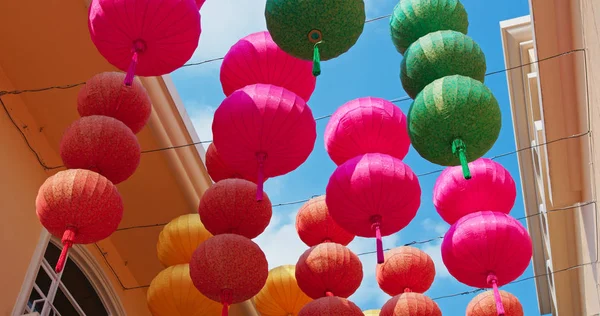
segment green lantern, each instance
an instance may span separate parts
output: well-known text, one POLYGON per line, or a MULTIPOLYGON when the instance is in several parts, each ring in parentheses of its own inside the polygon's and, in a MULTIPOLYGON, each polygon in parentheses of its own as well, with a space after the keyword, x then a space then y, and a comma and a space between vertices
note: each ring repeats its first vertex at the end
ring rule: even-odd
POLYGON ((436 31, 428 34, 420 38, 415 42, 411 44, 405 53, 401 65, 401 73, 400 77, 404 89, 410 97, 414 99, 419 92, 426 86, 435 80, 443 77, 456 74, 470 77, 479 81, 483 82, 485 77, 486 65, 485 57, 478 44, 468 36, 456 31, 436 31))
POLYGON ((392 40, 399 53, 403 54, 411 44, 421 37, 429 33, 444 30, 454 30, 466 34, 468 29, 468 18, 466 10, 459 0, 401 0, 395 7, 390 20, 390 25, 392 40))
POLYGON ((366 18, 363 0, 267 0, 265 14, 267 27, 274 41, 281 49, 298 58, 309 60, 313 60, 313 74, 317 77, 320 73, 320 61, 332 59, 348 51, 356 42, 362 33, 366 18))
POLYGON ((436 164, 446 166, 462 165, 464 177, 469 180, 470 174, 467 163, 482 157, 493 146, 499 135, 501 124, 501 115, 498 103, 489 88, 479 81, 466 76, 454 75, 439 79, 426 86, 413 102, 410 108, 408 116, 408 129, 412 144, 416 151, 425 159, 436 164))

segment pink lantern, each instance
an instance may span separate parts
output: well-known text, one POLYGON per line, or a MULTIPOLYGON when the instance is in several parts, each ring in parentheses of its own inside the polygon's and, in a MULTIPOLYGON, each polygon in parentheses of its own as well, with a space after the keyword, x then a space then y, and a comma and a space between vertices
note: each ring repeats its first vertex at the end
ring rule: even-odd
POLYGON ((384 263, 383 248, 381 237, 394 234, 409 224, 414 217, 420 205, 421 189, 417 177, 410 168, 399 159, 385 154, 369 153, 349 160, 338 167, 331 176, 326 189, 326 202, 331 216, 343 229, 358 236, 365 237, 377 237, 377 253, 378 263, 384 263))
POLYGON ((195 2, 197 6, 198 10, 200 10, 204 4, 206 0, 195 0, 195 2))
POLYGON ((134 1, 112 0, 93 0, 89 9, 89 15, 88 26, 92 41, 108 62, 127 73, 125 80, 125 85, 131 85, 135 74, 142 76, 160 76, 171 72, 184 65, 191 57, 198 45, 201 29, 197 1, 193 0, 140 0, 134 1))
POLYGON ((481 158, 469 163, 469 169, 472 175, 470 180, 464 179, 461 166, 450 167, 445 169, 438 178, 435 184, 433 194, 433 203, 441 217, 451 225, 465 215, 478 211, 487 210, 509 214, 514 205, 516 197, 516 185, 510 174, 502 165, 487 158, 481 158))
POLYGON ((485 288, 493 288, 495 296, 498 315, 505 315, 498 287, 511 282, 523 274, 532 256, 532 243, 527 231, 519 222, 505 213, 486 211, 482 211, 466 215, 453 224, 446 234, 441 247, 442 259, 450 274, 460 282, 472 287, 485 288))
POLYGON ((332 116, 325 130, 325 147, 331 159, 338 165, 356 156, 368 153, 383 153, 402 160, 407 155, 410 144, 410 139, 408 135, 406 117, 400 109, 392 103, 380 98, 366 97, 356 99, 348 102, 339 108, 332 116))
POLYGON ((247 86, 234 92, 224 100, 215 113, 212 127, 214 144, 218 149, 219 155, 226 165, 235 170, 246 179, 250 179, 257 175, 257 201, 262 199, 264 177, 273 177, 286 174, 296 169, 307 159, 313 149, 316 138, 316 125, 310 109, 303 99, 287 89, 272 85, 264 84, 256 84, 247 86))
POLYGON ((225 56, 221 68, 220 77, 223 90, 227 97, 235 91, 248 85, 260 83, 279 86, 295 93, 306 101, 310 99, 316 84, 316 79, 312 74, 312 63, 292 56, 285 52, 273 41, 269 32, 265 31, 251 34, 243 38, 233 45, 225 56))
MULTIPOLYGON (((207 171, 214 182, 218 182, 225 179, 230 179, 234 178, 239 179, 243 178, 239 173, 232 169, 224 163, 219 154, 216 148, 212 142, 206 150, 205 161, 207 171)), ((252 178, 246 179, 247 180, 256 183, 257 181, 257 175, 252 173, 252 178)), ((268 178, 265 177, 264 181, 267 181, 268 178)))

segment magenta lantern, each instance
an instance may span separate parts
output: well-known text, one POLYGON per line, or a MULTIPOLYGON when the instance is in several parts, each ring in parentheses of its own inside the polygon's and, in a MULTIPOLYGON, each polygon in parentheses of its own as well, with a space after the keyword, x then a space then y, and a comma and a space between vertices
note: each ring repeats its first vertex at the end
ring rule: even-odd
POLYGON ((433 194, 433 203, 438 213, 447 223, 452 224, 465 215, 475 212, 486 210, 509 214, 514 205, 516 197, 516 186, 514 180, 506 169, 498 163, 486 158, 481 158, 469 163, 469 169, 472 175, 470 180, 464 179, 461 166, 449 167, 442 172, 435 183, 433 194))
POLYGON ((511 282, 523 274, 529 263, 532 256, 532 242, 526 229, 516 220, 505 213, 486 211, 482 211, 466 215, 453 224, 446 234, 441 246, 442 259, 450 274, 460 282, 472 287, 483 288, 493 288, 495 295, 498 315, 504 315, 504 310, 501 301, 498 287, 511 282))
POLYGON ((234 92, 224 100, 215 112, 212 126, 213 136, 213 141, 223 162, 246 179, 252 179, 257 174, 257 201, 262 199, 264 177, 273 177, 286 174, 298 168, 308 157, 313 149, 316 138, 316 125, 310 109, 303 99, 287 89, 272 85, 264 84, 256 84, 247 86, 234 92))
POLYGON ((326 201, 330 214, 337 224, 350 233, 363 237, 377 237, 377 253, 378 263, 384 263, 383 250, 381 237, 393 234, 407 226, 414 217, 420 205, 421 195, 421 190, 418 179, 411 169, 399 159, 385 154, 369 153, 349 160, 338 167, 331 176, 326 189, 326 201))
POLYGON ((387 154, 399 159, 403 159, 407 155, 410 144, 410 139, 408 135, 406 117, 402 111, 392 103, 384 99, 371 97, 365 97, 350 101, 340 107, 332 116, 326 128, 324 137, 325 141, 325 147, 331 159, 338 165, 356 156, 368 153, 380 153, 387 154))
POLYGON ((197 0, 138 0, 134 1, 114 0, 93 0, 89 9, 89 15, 88 26, 92 41, 100 53, 110 63, 121 70, 126 71, 125 84, 130 86, 135 74, 142 76, 158 76, 167 74, 184 65, 191 57, 198 45, 201 29, 197 0))
POLYGON ((197 6, 198 10, 200 10, 204 4, 206 0, 195 0, 195 2, 197 6))
POLYGON ((221 68, 220 77, 223 91, 227 97, 235 91, 248 85, 260 83, 279 86, 295 93, 306 101, 310 99, 316 84, 316 79, 312 74, 312 62, 294 57, 285 52, 273 41, 269 32, 263 31, 248 35, 233 45, 225 56, 221 68))

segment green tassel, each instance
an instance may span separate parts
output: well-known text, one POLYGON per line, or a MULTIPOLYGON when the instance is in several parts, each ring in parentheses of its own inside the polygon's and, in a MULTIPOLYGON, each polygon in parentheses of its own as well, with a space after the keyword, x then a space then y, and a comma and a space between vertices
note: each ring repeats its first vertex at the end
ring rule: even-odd
POLYGON ((318 45, 323 42, 321 41, 314 45, 313 62, 313 71, 312 69, 313 76, 317 77, 318 76, 321 74, 320 59, 320 54, 318 46, 318 45))
POLYGON ((463 175, 466 180, 471 179, 471 176, 466 155, 466 146, 464 142, 459 138, 458 138, 453 141, 452 146, 452 151, 454 155, 457 155, 460 161, 462 167, 463 175))

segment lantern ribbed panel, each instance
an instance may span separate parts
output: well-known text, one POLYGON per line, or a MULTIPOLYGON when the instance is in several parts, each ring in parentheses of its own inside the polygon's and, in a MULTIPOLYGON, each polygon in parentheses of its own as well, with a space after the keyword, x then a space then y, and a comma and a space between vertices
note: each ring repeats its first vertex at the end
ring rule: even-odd
POLYGON ((315 246, 327 240, 336 243, 346 246, 354 239, 354 236, 343 229, 337 224, 329 214, 324 195, 310 199, 299 210, 296 217, 296 229, 301 240, 310 247, 315 246))
POLYGON ((400 78, 404 89, 410 97, 414 99, 427 85, 436 80, 451 75, 463 75, 484 82, 486 67, 486 61, 485 56, 478 44, 472 38, 459 32, 446 30, 444 31, 432 32, 420 38, 410 46, 405 53, 401 63, 401 73, 400 78))
POLYGON ((205 191, 201 199, 198 211, 200 218, 206 229, 214 235, 229 233, 239 234, 248 238, 254 238, 263 232, 270 222, 272 214, 272 206, 267 194, 263 192, 263 197, 262 201, 256 201, 255 199, 257 188, 256 184, 246 180, 240 179, 226 179, 218 182, 205 191))
POLYGON ((366 17, 364 4, 363 0, 329 0, 325 2, 318 0, 267 0, 265 14, 267 27, 273 39, 283 50, 296 57, 308 60, 313 60, 314 42, 311 42, 308 34, 314 30, 319 30, 323 41, 319 46, 321 60, 328 60, 336 57, 348 51, 356 42, 362 33, 366 17))
POLYGON ((134 80, 131 87, 123 85, 125 74, 117 72, 104 72, 96 75, 87 80, 86 83, 79 92, 77 101, 78 105, 77 109, 80 116, 103 115, 114 118, 122 122, 126 125, 136 134, 144 127, 149 119, 151 112, 151 102, 146 90, 139 79, 134 80))
POLYGON ((190 277, 188 264, 180 264, 171 266, 162 271, 153 279, 147 292, 147 298, 148 306, 153 316, 211 316, 218 315, 221 310, 221 304, 213 301, 201 294, 194 286, 190 277))
POLYGON ((442 313, 438 306, 431 298, 419 293, 404 293, 393 297, 384 304, 381 310, 380 316, 442 316, 442 313))
POLYGON ((488 276, 491 272, 496 276, 498 287, 511 282, 523 274, 532 257, 532 242, 526 229, 518 221, 506 214, 497 212, 483 211, 466 215, 453 224, 445 235, 441 248, 442 259, 450 274, 460 282, 472 287, 485 288, 492 287, 488 282, 488 276))
POLYGON ((190 262, 190 275, 195 286, 202 294, 215 301, 224 303, 222 297, 224 291, 230 291, 230 304, 242 302, 251 298, 260 292, 266 282, 268 275, 268 265, 265 255, 256 243, 242 236, 234 234, 222 234, 210 238, 201 244, 194 253, 190 262))
POLYGON ((485 158, 480 158, 468 164, 472 178, 468 180, 464 179, 460 166, 446 168, 440 175, 436 181, 433 192, 433 203, 438 213, 447 223, 452 224, 465 215, 478 211, 487 210, 509 214, 516 200, 516 185, 508 170, 495 161, 485 158))
POLYGON ((251 34, 243 38, 233 45, 225 56, 221 65, 220 78, 224 94, 228 96, 235 91, 248 85, 260 83, 265 84, 271 84, 285 88, 295 93, 306 101, 310 99, 316 84, 316 79, 312 74, 312 62, 296 58, 283 51, 273 41, 269 32, 264 31, 251 34))
POLYGON ((364 316, 379 316, 381 311, 382 310, 378 310, 372 309, 374 310, 369 310, 363 311, 364 316))
POLYGON ((349 101, 336 110, 327 125, 324 136, 325 140, 325 147, 331 159, 338 165, 356 156, 368 153, 379 153, 388 154, 402 160, 408 152, 410 145, 410 141, 407 131, 406 117, 396 105, 384 99, 371 97, 365 97, 349 101))
POLYGON ((157 256, 162 265, 166 267, 181 264, 188 264, 194 252, 200 244, 212 236, 212 235, 203 225, 198 214, 187 214, 177 217, 172 220, 161 230, 157 244, 157 256))
POLYGON ((412 144, 416 151, 425 159, 438 165, 449 166, 461 165, 459 159, 453 152, 452 145, 454 140, 459 138, 466 144, 466 156, 468 161, 472 161, 484 155, 494 144, 499 135, 501 124, 501 115, 498 103, 490 89, 480 82, 474 79, 458 75, 454 75, 439 79, 426 86, 413 102, 408 115, 408 129, 412 144))
MULTIPOLYGON (((466 316, 497 316, 497 309, 493 291, 487 291, 479 294, 471 300, 466 309, 466 316)), ((524 314, 523 308, 517 297, 508 292, 500 290, 502 304, 505 311, 505 316, 523 316, 524 314)))
POLYGON ((326 242, 310 248, 302 254, 297 263, 295 273, 298 285, 308 296, 314 299, 326 296, 327 291, 333 293, 333 295, 346 298, 353 294, 359 287, 363 277, 362 264, 357 255, 346 247, 336 243, 326 242))
POLYGON ((435 273, 435 266, 431 257, 424 252, 414 247, 403 246, 388 251, 385 255, 385 262, 376 266, 376 279, 381 289, 390 296, 394 296, 402 293, 406 290, 412 292, 423 293, 429 289, 434 281, 435 273))
POLYGON ((274 268, 270 271, 265 285, 261 291, 254 297, 256 308, 261 316, 296 316, 303 307, 308 303, 312 301, 299 287, 296 281, 295 272, 295 266, 291 265, 285 265, 274 268))
POLYGON ((333 297, 323 297, 315 300, 307 304, 300 312, 297 316, 363 316, 363 314, 359 307, 351 301, 344 298, 332 296, 333 297))
POLYGON ((444 30, 454 30, 466 34, 468 29, 468 16, 464 7, 459 0, 439 0, 435 1, 425 0, 402 0, 394 8, 390 21, 390 27, 392 40, 399 53, 403 54, 411 44, 421 37, 429 33, 444 30))
POLYGON ((141 148, 134 133, 125 124, 118 120, 107 116, 94 115, 80 118, 71 124, 62 137, 60 145, 60 155, 66 167, 70 169, 80 168, 95 171, 106 177, 115 184, 119 183, 129 178, 136 170, 140 162, 141 148))

